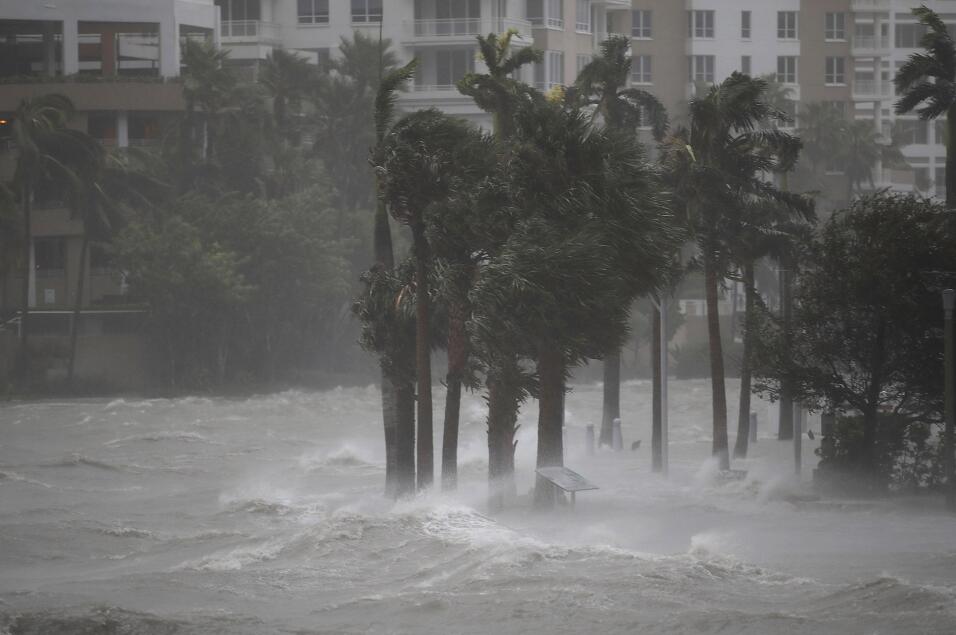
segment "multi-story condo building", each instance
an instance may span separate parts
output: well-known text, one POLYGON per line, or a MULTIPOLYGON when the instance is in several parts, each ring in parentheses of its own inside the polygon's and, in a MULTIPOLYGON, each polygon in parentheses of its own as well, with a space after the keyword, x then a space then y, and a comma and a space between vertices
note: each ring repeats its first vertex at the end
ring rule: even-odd
POLYGON ((454 114, 480 121, 487 119, 468 98, 461 96, 454 85, 464 75, 482 64, 477 58, 476 36, 515 30, 514 47, 533 45, 544 51, 544 62, 525 72, 524 79, 542 89, 570 83, 608 33, 629 33, 631 0, 220 0, 216 0, 222 15, 221 44, 230 51, 234 63, 252 69, 276 46, 307 54, 319 62, 334 54, 342 38, 357 32, 390 40, 394 51, 403 61, 417 56, 421 65, 410 91, 401 96, 404 108, 436 106, 454 114))
MULTIPOLYGON (((184 109, 181 86, 173 80, 179 75, 181 40, 187 37, 217 37, 218 11, 212 0, 58 0, 54 1, 10 0, 0 3, 0 181, 7 182, 12 176, 17 154, 10 135, 12 117, 22 100, 53 92, 70 98, 76 110, 68 125, 89 133, 107 146, 123 147, 156 143, 168 120, 184 109)), ((71 307, 76 298, 83 227, 72 217, 56 187, 37 187, 32 225, 34 237, 30 307, 40 309, 71 307)), ((85 305, 107 300, 120 292, 120 280, 105 264, 102 253, 95 248, 87 255, 89 276, 83 290, 85 305)), ((17 272, 0 284, 0 312, 18 308, 23 279, 17 272)))
MULTIPOLYGON (((873 177, 874 186, 943 196, 945 151, 942 142, 942 122, 919 122, 914 114, 896 116, 892 108, 896 98, 892 81, 897 68, 918 48, 922 31, 910 10, 925 3, 956 27, 956 0, 742 0, 732 3, 722 0, 634 0, 631 21, 634 83, 657 95, 679 119, 685 103, 698 84, 720 81, 736 70, 753 75, 772 75, 789 89, 793 115, 799 115, 802 103, 827 102, 854 119, 871 120, 886 140, 897 136, 911 170, 876 167, 873 177)), ((840 186, 828 191, 837 202, 842 198, 840 186)))

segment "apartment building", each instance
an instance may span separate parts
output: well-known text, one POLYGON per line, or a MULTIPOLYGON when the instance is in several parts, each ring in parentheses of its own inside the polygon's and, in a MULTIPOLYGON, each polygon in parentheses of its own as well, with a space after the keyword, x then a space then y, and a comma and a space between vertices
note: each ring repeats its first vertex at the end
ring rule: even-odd
MULTIPOLYGON (((181 86, 173 80, 180 74, 180 42, 187 37, 217 37, 218 11, 211 0, 8 0, 0 3, 0 181, 10 180, 17 155, 10 137, 12 117, 22 100, 53 93, 65 95, 72 101, 77 112, 67 125, 87 132, 107 146, 124 147, 157 143, 168 120, 184 109, 181 86)), ((32 283, 29 290, 31 309, 52 309, 70 307, 76 299, 83 227, 64 206, 62 193, 47 183, 36 191, 33 219, 32 283)), ((99 250, 89 252, 86 270, 90 272, 83 289, 85 305, 107 302, 121 294, 121 283, 99 250)), ((0 282, 0 317, 19 307, 23 278, 14 274, 0 282)))
POLYGON ((487 116, 457 92, 456 82, 466 73, 481 67, 474 37, 514 30, 514 47, 535 46, 544 52, 544 62, 526 71, 523 79, 543 89, 572 82, 580 68, 592 59, 597 46, 610 33, 629 34, 632 0, 215 0, 221 11, 221 41, 235 64, 254 73, 258 62, 277 46, 297 51, 319 62, 334 55, 341 39, 359 31, 373 38, 386 37, 401 60, 417 57, 421 65, 411 90, 402 96, 402 106, 409 109, 433 106, 478 122, 487 122, 487 116))
MULTIPOLYGON (((854 119, 871 120, 886 140, 896 134, 911 170, 876 167, 873 185, 943 197, 945 152, 942 142, 942 122, 920 122, 913 114, 897 117, 892 110, 896 97, 892 80, 898 67, 918 48, 922 31, 910 10, 924 3, 941 14, 945 22, 956 24, 956 0, 736 0, 634 0, 631 21, 633 60, 632 82, 656 94, 679 120, 696 86, 720 81, 736 70, 755 75, 773 75, 790 90, 792 114, 799 114, 802 103, 827 102, 854 119)), ((827 192, 839 200, 841 187, 835 186, 827 192)), ((841 175, 831 174, 835 185, 841 175)))

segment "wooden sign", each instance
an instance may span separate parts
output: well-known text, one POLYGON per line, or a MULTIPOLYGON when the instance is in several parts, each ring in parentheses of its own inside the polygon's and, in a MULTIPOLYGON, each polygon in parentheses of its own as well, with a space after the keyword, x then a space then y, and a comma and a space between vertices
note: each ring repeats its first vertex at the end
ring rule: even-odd
POLYGON ((587 481, 584 477, 565 467, 558 467, 546 467, 537 469, 536 473, 549 481, 564 491, 571 492, 600 489, 597 486, 587 481))

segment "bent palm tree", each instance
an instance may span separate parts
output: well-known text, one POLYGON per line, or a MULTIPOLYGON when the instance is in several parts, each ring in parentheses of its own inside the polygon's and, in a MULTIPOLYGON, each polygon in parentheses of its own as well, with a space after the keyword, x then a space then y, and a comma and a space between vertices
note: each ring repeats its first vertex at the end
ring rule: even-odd
MULTIPOLYGON (((636 135, 640 126, 651 125, 655 141, 660 142, 667 130, 668 120, 666 110, 657 98, 645 91, 627 86, 632 62, 629 37, 613 36, 601 43, 601 54, 582 69, 576 81, 571 100, 578 99, 585 104, 593 106, 595 118, 600 116, 609 129, 619 134, 636 135)), ((604 373, 602 423, 599 438, 599 445, 612 445, 612 422, 620 416, 620 386, 621 358, 620 347, 607 353, 604 360, 604 373)))
POLYGON ((427 272, 432 256, 426 232, 430 217, 439 214, 457 188, 469 180, 470 161, 475 156, 473 145, 481 136, 466 123, 430 108, 407 116, 394 125, 385 140, 377 169, 382 179, 383 196, 395 218, 411 228, 415 266, 417 415, 417 483, 419 490, 430 487, 434 478, 434 464, 432 416, 430 296, 427 272))
POLYGON ((898 70, 894 80, 897 91, 901 96, 895 105, 896 114, 904 114, 915 110, 922 120, 936 119, 945 113, 947 125, 946 149, 947 153, 945 170, 946 178, 946 205, 951 208, 956 207, 956 45, 946 25, 938 14, 923 5, 912 10, 913 14, 927 30, 920 43, 926 52, 912 54, 898 70))

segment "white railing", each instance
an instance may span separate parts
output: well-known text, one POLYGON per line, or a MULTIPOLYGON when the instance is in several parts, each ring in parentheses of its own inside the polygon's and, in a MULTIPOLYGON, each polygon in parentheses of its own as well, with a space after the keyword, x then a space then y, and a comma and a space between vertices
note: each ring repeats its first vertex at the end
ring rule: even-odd
POLYGON ((887 11, 890 9, 891 1, 889 0, 852 0, 851 7, 853 11, 887 11))
POLYGON ((892 97, 894 93, 892 81, 877 82, 876 80, 854 80, 852 92, 854 96, 865 96, 892 97))
POLYGON ((481 18, 452 18, 445 19, 410 20, 405 22, 407 35, 414 38, 453 38, 457 37, 472 38, 478 35, 486 35, 490 33, 503 33, 509 30, 516 30, 520 37, 531 39, 531 23, 525 20, 481 18))
POLYGON ((529 19, 531 24, 536 27, 543 27, 563 30, 564 26, 564 21, 562 18, 546 17, 534 17, 529 19))
POLYGON ((413 86, 413 92, 446 92, 457 91, 458 89, 456 84, 417 84, 413 86))
POLYGON ((890 47, 890 41, 888 37, 864 35, 855 35, 851 44, 853 49, 860 49, 871 50, 886 49, 890 47))
POLYGON ((233 20, 221 22, 220 36, 225 40, 242 41, 278 41, 280 34, 280 25, 275 23, 252 20, 233 20))

